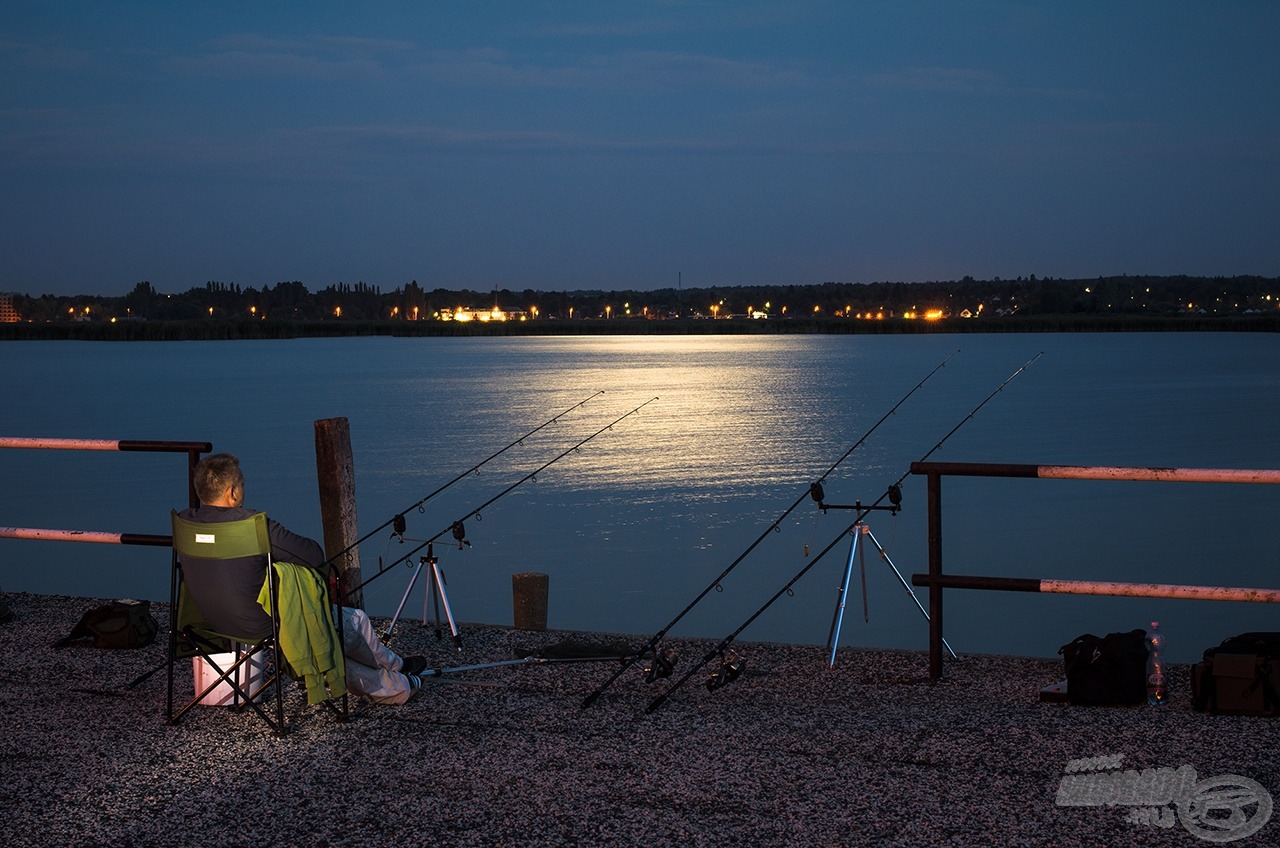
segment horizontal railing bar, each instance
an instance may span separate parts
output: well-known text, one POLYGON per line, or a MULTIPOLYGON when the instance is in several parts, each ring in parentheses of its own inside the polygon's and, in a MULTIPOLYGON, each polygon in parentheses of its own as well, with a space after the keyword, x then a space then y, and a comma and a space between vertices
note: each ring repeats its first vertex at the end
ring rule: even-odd
POLYGON ((170 452, 188 453, 194 451, 206 454, 213 449, 210 442, 193 442, 138 440, 74 439, 62 438, 0 437, 0 448, 69 450, 114 451, 170 452))
POLYGON ((1259 588, 1196 586, 1191 585, 1017 578, 965 575, 940 575, 936 577, 918 573, 912 575, 911 583, 916 586, 1062 594, 1072 594, 1245 602, 1280 603, 1280 590, 1259 588))
POLYGON ((910 473, 920 475, 970 476, 1086 480, 1269 484, 1280 484, 1280 470, 1264 469, 1215 469, 1046 465, 944 462, 919 462, 911 464, 910 473))
POLYGON ((1006 591, 1041 592, 1040 580, 1036 579, 963 575, 941 575, 935 578, 928 574, 916 573, 911 576, 911 583, 916 586, 976 589, 1006 591))
POLYGON ((59 541, 168 547, 172 546, 172 536, 126 533, 117 533, 97 531, 7 527, 0 527, 0 538, 8 538, 47 541, 59 541))

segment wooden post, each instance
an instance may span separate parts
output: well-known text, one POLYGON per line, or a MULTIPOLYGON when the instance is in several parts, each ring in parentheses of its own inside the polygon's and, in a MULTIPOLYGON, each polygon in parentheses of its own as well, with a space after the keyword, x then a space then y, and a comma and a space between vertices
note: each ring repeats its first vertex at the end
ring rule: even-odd
MULTIPOLYGON (((319 419, 314 422, 318 485, 326 558, 334 558, 358 539, 354 466, 348 418, 319 419)), ((340 591, 345 592, 362 582, 358 549, 353 548, 335 563, 340 575, 339 583, 340 591)), ((363 607, 363 591, 357 591, 345 600, 345 606, 363 607)))
POLYGON ((936 582, 942 575, 942 527, 941 474, 929 473, 927 479, 928 565, 931 579, 929 601, 930 648, 929 679, 936 682, 943 677, 943 588, 936 582))
POLYGON ((548 593, 549 579, 546 573, 522 572, 513 574, 514 625, 515 629, 541 631, 546 630, 547 626, 548 593))
MULTIPOLYGON (((188 450, 188 484, 189 506, 193 509, 200 507, 200 502, 195 490, 194 479, 195 469, 200 460, 200 455, 201 451, 194 449, 188 450)), ((211 450, 211 444, 206 450, 211 450)))

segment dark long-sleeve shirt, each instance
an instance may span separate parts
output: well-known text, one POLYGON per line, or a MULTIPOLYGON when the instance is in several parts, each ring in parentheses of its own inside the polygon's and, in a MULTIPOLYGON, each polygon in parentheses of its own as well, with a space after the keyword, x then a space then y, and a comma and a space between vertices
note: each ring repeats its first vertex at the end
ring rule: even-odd
MULTIPOLYGON (((215 560, 199 558, 185 558, 182 563, 184 578, 191 596, 206 621, 219 632, 249 639, 258 639, 271 634, 270 618, 256 601, 266 577, 265 563, 261 558, 252 557, 229 560, 215 560)), ((325 562, 322 546, 314 540, 291 532, 274 520, 267 519, 273 556, 276 561, 290 562, 310 568, 317 568, 325 562)), ((208 523, 236 521, 250 517, 258 511, 242 507, 203 506, 180 512, 180 517, 190 521, 208 523)))

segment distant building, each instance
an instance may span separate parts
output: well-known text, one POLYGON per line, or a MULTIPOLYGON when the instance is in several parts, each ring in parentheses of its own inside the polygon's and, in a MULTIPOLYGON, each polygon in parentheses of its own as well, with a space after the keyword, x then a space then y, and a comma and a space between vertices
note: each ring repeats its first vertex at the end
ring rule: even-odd
POLYGON ((468 322, 472 321, 483 322, 528 321, 529 313, 523 310, 504 310, 496 305, 490 309, 479 309, 459 307, 453 310, 447 309, 440 310, 438 314, 439 320, 448 321, 468 322))
POLYGON ((21 320, 14 303, 14 295, 10 293, 0 293, 0 323, 15 323, 21 320))

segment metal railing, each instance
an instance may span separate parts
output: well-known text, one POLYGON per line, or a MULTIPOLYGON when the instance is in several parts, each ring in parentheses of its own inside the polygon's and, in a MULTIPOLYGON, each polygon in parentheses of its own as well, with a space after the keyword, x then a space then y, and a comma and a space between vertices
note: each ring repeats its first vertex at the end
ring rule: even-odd
POLYGON ((944 575, 942 568, 941 481, 942 476, 988 477, 1121 481, 1280 484, 1280 470, 1252 470, 1070 466, 1010 464, 919 462, 911 464, 911 474, 927 476, 928 508, 928 574, 912 574, 911 584, 929 588, 929 677, 934 680, 941 679, 943 658, 943 590, 948 588, 1141 597, 1280 603, 1280 590, 1270 589, 1194 586, 1166 584, 1083 581, 962 575, 944 575))
MULTIPOLYGON (((194 489, 194 470, 201 454, 212 451, 211 443, 199 442, 5 437, 0 437, 0 448, 62 450, 185 453, 187 457, 188 498, 190 506, 197 507, 199 502, 194 489)), ((168 547, 172 544, 172 536, 95 531, 8 527, 0 527, 0 538, 10 538, 49 541, 64 541, 168 547)))

